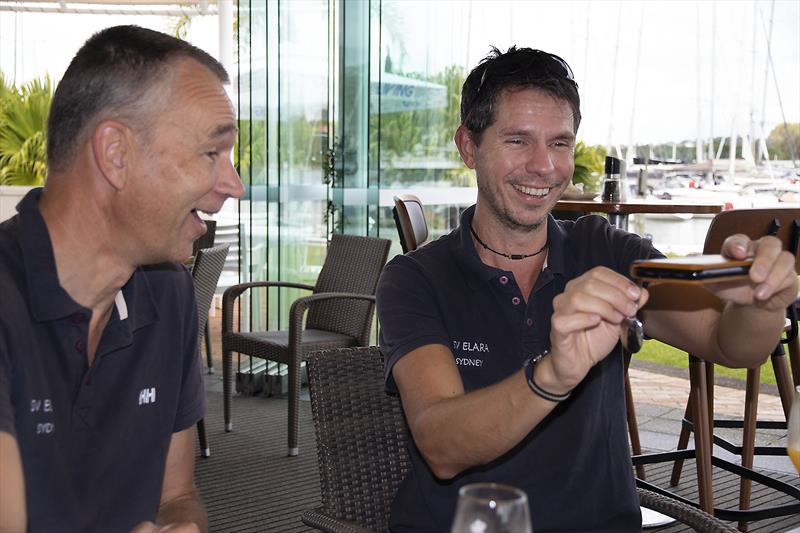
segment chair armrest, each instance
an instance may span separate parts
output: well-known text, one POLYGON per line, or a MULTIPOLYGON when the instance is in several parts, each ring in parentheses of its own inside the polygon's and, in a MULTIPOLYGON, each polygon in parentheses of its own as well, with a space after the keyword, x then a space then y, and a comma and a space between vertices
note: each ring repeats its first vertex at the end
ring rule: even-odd
POLYGON ((302 323, 304 314, 310 304, 319 301, 330 299, 351 299, 366 300, 371 302, 375 302, 375 296, 373 295, 343 292, 324 292, 298 298, 292 304, 289 311, 289 344, 291 352, 293 346, 298 346, 302 341, 302 323))
POLYGON ((362 527, 352 522, 345 520, 335 518, 324 513, 322 508, 304 511, 301 517, 303 523, 318 530, 328 533, 374 533, 373 531, 362 527))
POLYGON ((676 519, 681 523, 689 526, 696 530, 706 533, 736 533, 738 529, 697 508, 670 497, 641 488, 637 488, 641 505, 676 519))
POLYGON ((306 284, 292 282, 278 281, 257 281, 233 285, 224 291, 222 301, 222 332, 223 334, 232 332, 233 314, 233 308, 235 300, 244 292, 252 288, 265 287, 276 287, 295 288, 309 290, 313 290, 314 286, 306 284))

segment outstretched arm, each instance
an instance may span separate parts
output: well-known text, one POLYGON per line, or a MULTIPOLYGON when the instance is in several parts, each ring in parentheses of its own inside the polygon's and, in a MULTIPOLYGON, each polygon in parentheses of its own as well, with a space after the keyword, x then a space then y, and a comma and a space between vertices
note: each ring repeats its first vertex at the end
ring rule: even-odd
POLYGON ((764 237, 754 242, 742 234, 727 238, 721 251, 723 255, 737 259, 752 257, 754 261, 747 279, 706 285, 657 284, 650 287, 651 300, 644 312, 644 323, 648 335, 710 361, 732 367, 752 367, 760 365, 769 355, 777 343, 784 325, 785 309, 794 302, 797 294, 797 274, 794 269, 795 259, 789 252, 782 251, 780 241, 774 237, 764 237))

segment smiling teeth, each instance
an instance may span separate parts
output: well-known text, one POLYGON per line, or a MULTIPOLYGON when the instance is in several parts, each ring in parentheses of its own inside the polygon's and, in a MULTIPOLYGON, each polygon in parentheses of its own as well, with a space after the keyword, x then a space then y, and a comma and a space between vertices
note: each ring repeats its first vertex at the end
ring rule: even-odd
POLYGON ((520 185, 513 185, 516 189, 528 195, 542 197, 547 195, 549 191, 549 188, 538 188, 528 187, 520 185))

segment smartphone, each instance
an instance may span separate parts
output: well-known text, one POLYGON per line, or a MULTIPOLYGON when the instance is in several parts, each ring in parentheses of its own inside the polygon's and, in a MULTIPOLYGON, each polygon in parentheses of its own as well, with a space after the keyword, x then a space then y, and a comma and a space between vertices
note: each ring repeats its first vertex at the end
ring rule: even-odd
POLYGON ((631 277, 647 282, 666 281, 684 283, 699 283, 734 280, 747 277, 753 259, 737 260, 727 258, 721 255, 699 255, 669 259, 643 260, 635 260, 631 266, 631 277))

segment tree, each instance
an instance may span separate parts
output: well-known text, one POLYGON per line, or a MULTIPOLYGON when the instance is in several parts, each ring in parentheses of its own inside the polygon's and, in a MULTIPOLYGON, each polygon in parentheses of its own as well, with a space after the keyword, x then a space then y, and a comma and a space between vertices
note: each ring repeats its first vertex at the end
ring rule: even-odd
POLYGON ((47 174, 46 157, 46 125, 53 93, 51 80, 48 75, 41 79, 35 79, 20 88, 6 81, 4 76, 0 72, 0 185, 43 185, 47 174))
POLYGON ((767 142, 769 152, 773 157, 783 160, 797 160, 800 155, 800 123, 789 123, 787 124, 779 124, 771 131, 768 137, 767 142))

